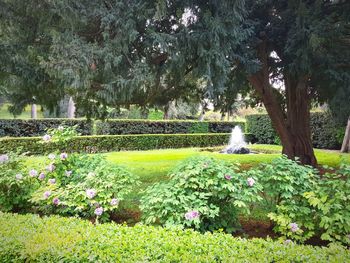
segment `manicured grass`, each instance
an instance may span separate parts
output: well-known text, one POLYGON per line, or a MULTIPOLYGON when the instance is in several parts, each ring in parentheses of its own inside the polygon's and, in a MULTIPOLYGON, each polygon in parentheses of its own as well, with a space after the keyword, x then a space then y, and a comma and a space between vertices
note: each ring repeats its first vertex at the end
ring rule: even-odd
MULTIPOLYGON (((262 163, 270 162, 281 155, 282 146, 274 145, 251 145, 250 148, 254 151, 264 152, 266 153, 243 155, 237 155, 221 154, 217 152, 221 149, 219 148, 213 148, 214 152, 204 151, 198 148, 172 149, 161 150, 139 151, 112 152, 106 154, 107 159, 113 162, 119 163, 126 166, 142 178, 143 181, 148 182, 158 181, 156 178, 160 176, 164 176, 177 164, 182 160, 195 155, 203 155, 210 156, 230 162, 235 163, 239 163, 246 167, 247 166, 253 166, 262 163)), ((336 167, 342 162, 350 162, 350 154, 341 154, 337 151, 321 150, 316 149, 315 152, 320 165, 326 165, 336 167)))
MULTIPOLYGON (((14 117, 8 110, 8 106, 9 108, 10 104, 6 103, 0 106, 0 119, 14 119, 14 117)), ((31 107, 29 104, 20 115, 16 116, 17 119, 30 119, 31 117, 31 107)), ((40 106, 37 106, 37 117, 39 118, 43 118, 43 115, 41 111, 40 110, 40 106)))
MULTIPOLYGON (((266 152, 257 154, 241 155, 220 154, 219 152, 222 148, 219 147, 207 149, 207 151, 197 148, 173 149, 160 150, 140 151, 113 152, 105 154, 108 160, 118 163, 127 167, 132 172, 138 175, 142 183, 138 189, 130 195, 129 200, 125 205, 128 208, 136 208, 139 199, 145 189, 149 186, 160 181, 167 180, 168 173, 181 161, 189 157, 199 155, 211 156, 229 162, 242 164, 242 168, 248 168, 263 163, 267 163, 280 156, 282 148, 277 145, 251 145, 250 147, 252 151, 266 152)), ((315 150, 315 151, 319 164, 337 167, 342 161, 346 162, 350 162, 350 154, 341 154, 337 151, 321 150, 315 150)))

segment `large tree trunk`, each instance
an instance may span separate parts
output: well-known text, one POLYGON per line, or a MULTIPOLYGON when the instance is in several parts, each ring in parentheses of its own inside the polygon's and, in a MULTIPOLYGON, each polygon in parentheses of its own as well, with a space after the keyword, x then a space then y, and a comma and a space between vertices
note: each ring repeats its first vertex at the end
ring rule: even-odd
POLYGON ((307 82, 306 77, 302 78, 297 81, 293 81, 292 79, 285 75, 286 100, 287 104, 287 129, 289 130, 292 143, 292 149, 284 148, 282 152, 288 156, 295 156, 299 157, 300 161, 305 164, 317 165, 317 161, 315 157, 312 144, 310 124, 310 98, 308 93, 307 82))
POLYGON ((285 116, 284 112, 274 93, 274 91, 269 82, 269 74, 267 61, 268 57, 264 43, 258 48, 258 55, 262 64, 261 69, 257 72, 247 78, 251 84, 260 96, 271 119, 272 124, 280 138, 283 148, 283 153, 293 160, 296 156, 300 159, 301 163, 316 166, 317 162, 313 151, 311 137, 309 107, 310 103, 307 92, 306 81, 299 81, 294 85, 291 83, 286 83, 287 95, 287 116, 285 116))
POLYGON ((170 118, 170 112, 171 102, 169 102, 164 106, 164 110, 163 108, 164 112, 163 119, 165 120, 169 120, 170 118))
POLYGON ((342 145, 341 150, 342 153, 349 152, 350 152, 350 116, 347 123, 347 125, 346 129, 345 134, 342 145))

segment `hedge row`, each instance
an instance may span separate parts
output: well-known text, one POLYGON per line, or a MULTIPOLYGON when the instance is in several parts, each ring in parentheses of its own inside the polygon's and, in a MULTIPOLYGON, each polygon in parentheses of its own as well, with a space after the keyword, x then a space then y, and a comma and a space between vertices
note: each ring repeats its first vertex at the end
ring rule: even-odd
MULTIPOLYGON (((55 143, 43 143, 41 137, 7 138, 0 138, 0 153, 6 153, 17 149, 20 152, 28 152, 31 154, 40 154, 52 152, 58 150, 72 152, 89 152, 87 153, 129 150, 142 150, 161 149, 174 148, 197 147, 207 147, 224 145, 228 143, 230 134, 214 133, 210 134, 178 134, 164 135, 160 134, 140 135, 113 135, 91 136, 78 136, 67 142, 55 143)), ((246 133, 246 140, 250 142, 250 136, 246 133)))
POLYGON ((234 126, 238 125, 245 129, 245 122, 207 122, 179 120, 154 121, 152 120, 109 120, 104 122, 100 121, 93 122, 81 119, 40 119, 32 120, 10 119, 0 119, 0 137, 8 136, 9 137, 29 137, 42 136, 48 128, 56 128, 60 125, 70 126, 77 125, 77 131, 83 135, 91 135, 95 133, 99 135, 111 135, 134 134, 177 134, 200 133, 223 133, 230 132, 234 126), (96 127, 96 131, 94 133, 93 129, 94 123, 96 127))
POLYGON ((96 122, 96 133, 100 135, 104 135, 109 134, 113 135, 130 134, 178 134, 201 133, 226 133, 231 132, 232 128, 237 125, 241 126, 244 131, 245 127, 245 122, 224 122, 202 121, 204 122, 196 121, 188 121, 182 120, 164 121, 142 120, 109 120, 105 122, 96 122))
POLYGON ((334 245, 327 248, 291 244, 255 238, 250 240, 235 238, 230 235, 222 233, 209 233, 203 234, 190 230, 180 230, 140 225, 129 227, 124 225, 108 224, 93 225, 88 221, 75 218, 65 218, 56 216, 42 217, 35 215, 21 215, 4 213, 0 213, 0 262, 7 262, 318 262, 350 262, 350 252, 343 247, 334 245))
MULTIPOLYGON (((339 149, 341 142, 342 137, 341 134, 344 129, 343 127, 338 127, 331 116, 325 113, 311 113, 311 119, 310 117, 311 126, 310 124, 311 129, 313 144, 314 148, 327 149, 339 149)), ((268 115, 260 114, 250 115, 246 117, 247 123, 247 130, 251 135, 253 140, 258 143, 263 144, 275 144, 279 143, 279 139, 274 128, 272 126, 271 121, 268 115)))
POLYGON ((92 123, 86 120, 80 119, 31 119, 27 120, 19 119, 0 119, 0 137, 8 136, 11 137, 26 137, 41 136, 45 133, 47 129, 52 128, 56 128, 61 125, 70 126, 77 125, 77 132, 83 135, 88 135, 92 134, 92 123))

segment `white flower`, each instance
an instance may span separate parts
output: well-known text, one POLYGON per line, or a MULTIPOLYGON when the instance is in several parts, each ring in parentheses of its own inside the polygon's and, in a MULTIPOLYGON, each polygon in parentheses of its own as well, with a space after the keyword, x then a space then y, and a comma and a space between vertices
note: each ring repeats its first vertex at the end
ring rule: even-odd
POLYGON ((17 180, 22 180, 23 178, 22 174, 16 174, 16 176, 15 176, 17 180))
POLYGON ((255 184, 255 180, 252 178, 248 178, 247 180, 247 184, 251 187, 255 184))
POLYGON ((51 184, 55 184, 56 182, 57 181, 53 178, 52 178, 48 180, 48 183, 51 184))
POLYGON ((44 191, 43 197, 46 199, 51 195, 51 191, 46 191, 45 193, 44 191))
POLYGON ((68 154, 66 153, 61 153, 60 156, 61 160, 64 160, 68 158, 68 154))
POLYGON ((54 164, 50 164, 47 166, 47 170, 50 172, 53 172, 55 168, 55 165, 54 164))
POLYGON ((113 206, 117 206, 119 204, 119 200, 115 198, 113 198, 110 202, 111 205, 113 206))
POLYGON ((64 129, 64 127, 60 125, 61 126, 58 126, 57 130, 59 131, 63 131, 64 129))
POLYGON ((47 134, 42 137, 42 138, 45 142, 49 142, 51 140, 51 136, 47 134))
POLYGON ((56 158, 55 154, 52 153, 48 155, 48 157, 50 160, 54 160, 56 158))
POLYGON ((104 210, 102 207, 98 207, 99 208, 96 208, 94 213, 96 214, 94 215, 101 216, 104 210))
POLYGON ((93 189, 87 189, 86 192, 87 197, 91 199, 96 195, 96 191, 93 189))
POLYGON ((0 155, 0 164, 6 163, 9 159, 9 156, 6 154, 2 154, 4 155, 0 155))
POLYGON ((29 171, 29 175, 32 177, 36 177, 38 174, 38 172, 34 169, 33 169, 29 171))

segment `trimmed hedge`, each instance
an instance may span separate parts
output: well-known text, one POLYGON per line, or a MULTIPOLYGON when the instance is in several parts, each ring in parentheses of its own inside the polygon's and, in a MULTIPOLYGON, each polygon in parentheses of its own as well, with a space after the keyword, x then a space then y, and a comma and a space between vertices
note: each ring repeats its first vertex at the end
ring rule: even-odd
POLYGON ((9 137, 28 137, 41 136, 45 133, 47 129, 52 128, 56 128, 61 125, 70 126, 77 125, 77 132, 83 135, 92 135, 92 123, 86 120, 80 119, 31 119, 27 120, 19 119, 0 119, 0 137, 8 136, 9 137))
POLYGON ((250 240, 235 238, 230 235, 222 233, 210 233, 202 234, 189 230, 180 230, 140 225, 132 227, 113 224, 105 224, 93 225, 88 221, 75 218, 66 218, 55 216, 41 218, 36 215, 21 215, 4 213, 0 213, 0 262, 7 262, 318 262, 350 262, 350 252, 343 247, 333 245, 329 247, 316 247, 292 244, 285 244, 274 241, 255 238, 250 240))
POLYGON ((256 143, 263 144, 276 144, 276 139, 278 139, 278 137, 272 125, 270 118, 267 114, 253 114, 255 115, 250 115, 246 116, 246 129, 250 132, 253 139, 256 143))
MULTIPOLYGON (((31 154, 38 154, 49 153, 57 150, 69 152, 86 152, 90 153, 97 152, 102 152, 128 150, 145 150, 169 148, 202 147, 218 146, 227 144, 229 139, 230 134, 214 133, 210 134, 172 134, 168 135, 161 134, 139 135, 113 135, 91 136, 78 136, 66 142, 56 143, 41 143, 43 138, 39 137, 11 138, 0 138, 0 153, 6 153, 17 149, 21 152, 28 152, 31 154)), ((249 134, 246 134, 246 141, 250 140, 249 134)))
MULTIPOLYGON (((332 117, 332 116, 326 113, 311 113, 310 122, 312 137, 313 145, 315 148, 326 149, 340 149, 341 143, 339 140, 339 133, 344 128, 337 126, 332 117)), ((253 141, 262 144, 276 144, 280 141, 274 129, 272 126, 271 121, 268 115, 264 114, 254 114, 246 117, 247 123, 247 130, 251 135, 253 141)))
POLYGON ((224 122, 202 121, 204 122, 196 121, 174 120, 155 121, 151 120, 109 120, 104 122, 96 122, 96 133, 99 135, 103 135, 140 134, 177 134, 200 133, 228 133, 237 125, 241 126, 244 131, 245 129, 245 122, 224 122))

